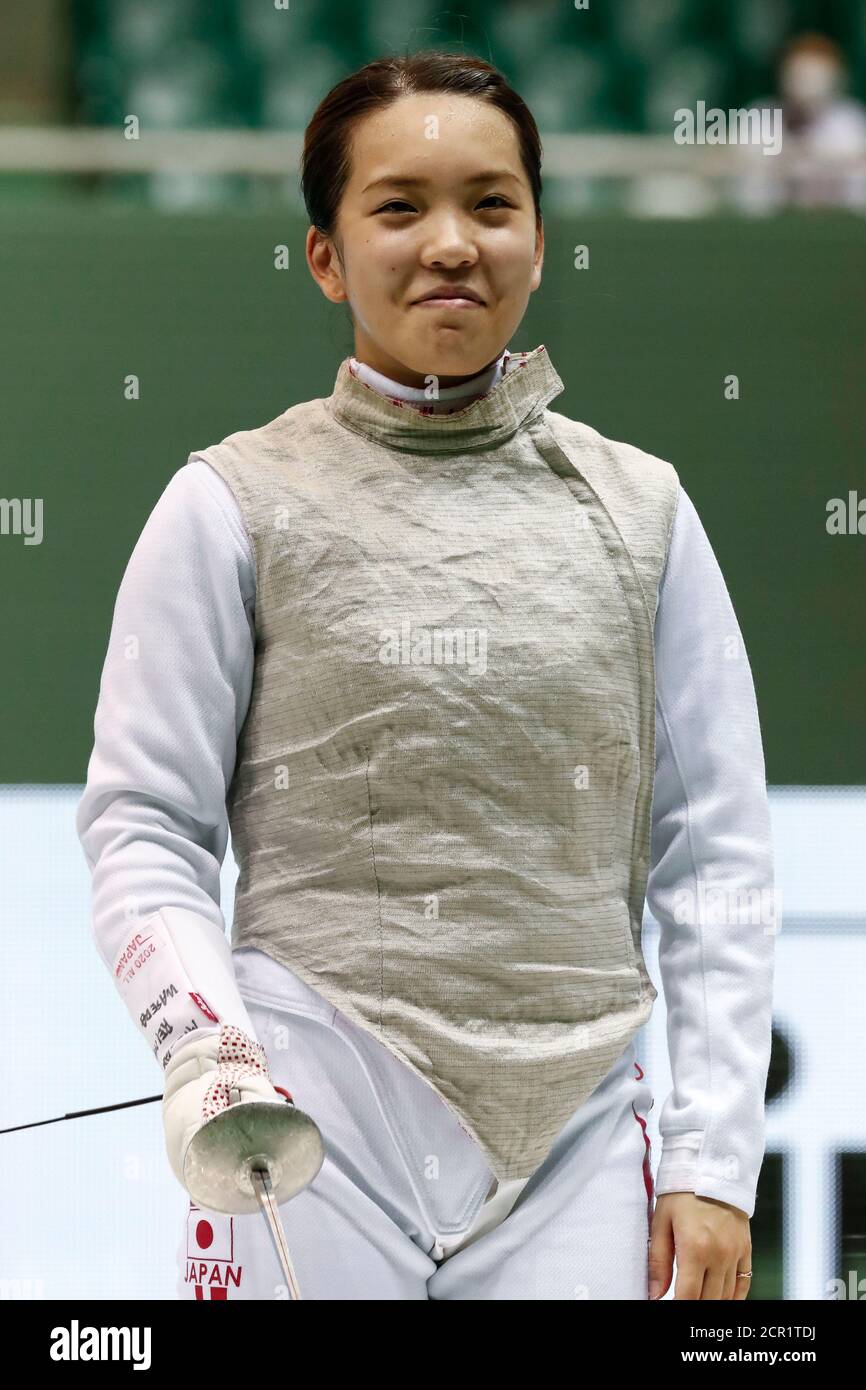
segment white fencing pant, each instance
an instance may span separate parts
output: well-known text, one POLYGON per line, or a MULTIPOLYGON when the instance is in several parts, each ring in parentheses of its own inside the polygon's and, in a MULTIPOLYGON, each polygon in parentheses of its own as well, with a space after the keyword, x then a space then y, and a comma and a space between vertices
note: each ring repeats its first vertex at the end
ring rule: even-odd
MULTIPOLYGON (((562 1129, 547 1157, 530 1178, 490 1191, 495 1179, 481 1151, 437 1093, 384 1046, 293 975, 257 951, 236 952, 239 986, 268 1057, 273 1083, 284 1087, 321 1128, 327 1156, 313 1184, 279 1208, 303 1300, 489 1299, 518 1300, 648 1299, 647 1255, 654 1196, 646 1118, 654 1099, 631 1042, 602 1082, 562 1129)), ((227 1216, 190 1206, 179 1250, 179 1298, 285 1300, 289 1296, 263 1214, 227 1216)))

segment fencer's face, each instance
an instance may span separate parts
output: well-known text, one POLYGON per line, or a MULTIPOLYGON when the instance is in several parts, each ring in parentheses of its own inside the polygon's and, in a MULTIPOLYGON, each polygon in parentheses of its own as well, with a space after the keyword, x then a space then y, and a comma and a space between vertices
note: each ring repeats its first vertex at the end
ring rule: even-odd
POLYGON ((358 123, 353 134, 350 176, 342 197, 334 242, 311 227, 307 237, 307 259, 312 273, 329 300, 349 303, 354 323, 355 357, 403 384, 424 387, 428 374, 436 375, 441 386, 455 385, 481 371, 501 354, 524 316, 529 296, 540 285, 543 256, 543 228, 537 228, 531 188, 520 158, 517 132, 509 117, 479 99, 440 93, 408 94, 358 123), (422 297, 442 285, 470 287, 480 301, 423 302, 422 297))

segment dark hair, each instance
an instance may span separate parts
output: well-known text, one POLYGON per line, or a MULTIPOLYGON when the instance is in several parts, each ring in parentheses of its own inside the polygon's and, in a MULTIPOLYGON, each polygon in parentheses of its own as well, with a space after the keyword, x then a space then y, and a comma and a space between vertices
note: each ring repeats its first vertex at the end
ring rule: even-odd
POLYGON ((306 128, 301 163, 301 187, 310 222, 328 237, 334 234, 340 202, 350 175, 350 146, 353 127, 365 114, 384 108, 406 93, 447 92, 477 97, 500 109, 513 121, 518 134, 521 160, 532 190, 537 224, 541 222, 541 141, 534 118, 526 104, 497 69, 479 58, 435 49, 376 59, 341 80, 322 99, 306 128))

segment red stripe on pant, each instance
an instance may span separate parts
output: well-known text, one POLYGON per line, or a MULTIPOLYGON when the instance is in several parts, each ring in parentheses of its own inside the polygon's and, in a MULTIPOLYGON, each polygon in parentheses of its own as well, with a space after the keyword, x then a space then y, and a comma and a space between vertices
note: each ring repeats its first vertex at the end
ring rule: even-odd
MULTIPOLYGON (((652 1216, 654 1200, 654 1187, 651 1164, 651 1143, 647 1128, 647 1123, 645 1117, 639 1115, 632 1102, 632 1111, 635 1118, 642 1128, 645 1144, 645 1149, 642 1166, 647 1199, 648 1230, 651 1231, 652 1216)), ((644 1073, 637 1060, 635 1064, 638 1072, 638 1079, 643 1079, 644 1073)))

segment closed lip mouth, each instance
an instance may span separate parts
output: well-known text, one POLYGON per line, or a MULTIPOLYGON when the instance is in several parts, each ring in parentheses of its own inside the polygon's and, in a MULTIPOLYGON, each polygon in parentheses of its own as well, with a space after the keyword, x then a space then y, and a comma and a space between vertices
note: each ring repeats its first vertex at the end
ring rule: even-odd
POLYGON ((420 303, 430 299, 468 299, 480 304, 485 303, 476 292, 467 287, 457 286, 435 288, 414 302, 420 303))

